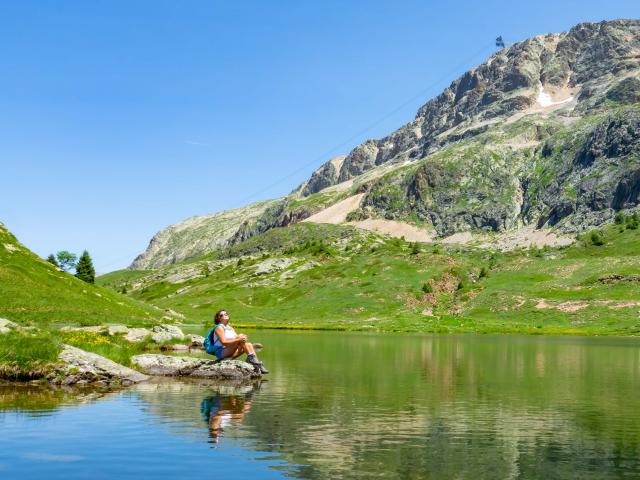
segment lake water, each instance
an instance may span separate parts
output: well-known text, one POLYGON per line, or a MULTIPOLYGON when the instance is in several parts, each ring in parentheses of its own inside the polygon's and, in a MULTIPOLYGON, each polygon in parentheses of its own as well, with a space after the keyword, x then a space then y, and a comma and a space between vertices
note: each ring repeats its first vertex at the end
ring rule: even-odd
POLYGON ((251 331, 249 337, 266 345, 261 356, 271 371, 264 381, 246 385, 218 385, 206 382, 155 381, 112 393, 65 391, 24 386, 0 387, 0 478, 146 478, 164 476, 207 478, 472 478, 592 478, 596 479, 640 477, 640 339, 518 336, 439 336, 379 335, 307 332, 251 331))

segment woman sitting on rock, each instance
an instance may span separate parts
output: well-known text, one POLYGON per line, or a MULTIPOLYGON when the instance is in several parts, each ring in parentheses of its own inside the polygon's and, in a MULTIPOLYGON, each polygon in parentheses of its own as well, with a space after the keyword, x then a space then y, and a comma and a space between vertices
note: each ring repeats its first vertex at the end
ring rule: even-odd
POLYGON ((212 353, 220 360, 228 358, 234 359, 245 353, 247 354, 247 362, 257 367, 262 374, 269 373, 263 363, 257 358, 253 344, 248 342, 248 337, 243 334, 237 334, 229 322, 230 317, 225 310, 220 310, 215 315, 214 320, 215 326, 209 331, 205 340, 205 348, 208 353, 212 353))

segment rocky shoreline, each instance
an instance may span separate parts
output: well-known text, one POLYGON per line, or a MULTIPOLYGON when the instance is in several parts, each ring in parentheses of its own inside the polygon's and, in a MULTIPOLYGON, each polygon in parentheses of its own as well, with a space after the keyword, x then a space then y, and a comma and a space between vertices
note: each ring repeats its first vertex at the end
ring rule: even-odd
POLYGON ((132 357, 131 362, 142 371, 135 370, 93 353, 69 345, 65 345, 59 357, 62 363, 49 380, 50 383, 60 385, 82 385, 93 384, 103 386, 126 386, 146 381, 153 376, 162 376, 200 378, 219 380, 251 380, 262 377, 260 372, 249 363, 237 360, 229 360, 221 361, 190 357, 164 355, 160 354, 143 354, 132 357))
MULTIPOLYGON (((30 380, 34 382, 46 382, 53 385, 66 386, 86 386, 115 387, 127 386, 147 381, 154 377, 175 377, 200 379, 244 381, 253 380, 261 377, 260 371, 250 364, 239 360, 227 360, 221 361, 212 359, 151 353, 146 353, 132 356, 130 362, 136 369, 125 366, 98 354, 67 344, 62 344, 62 350, 58 356, 58 361, 49 374, 38 380, 30 380)), ((204 337, 198 335, 184 334, 178 326, 165 324, 155 326, 150 329, 142 328, 132 328, 122 325, 109 325, 78 327, 62 327, 61 332, 87 332, 100 335, 120 336, 129 343, 138 343, 150 339, 156 344, 161 344, 159 348, 164 351, 191 351, 202 352, 204 337), (177 340, 186 341, 186 343, 169 343, 177 340)), ((0 334, 26 329, 15 323, 0 318, 0 334)))

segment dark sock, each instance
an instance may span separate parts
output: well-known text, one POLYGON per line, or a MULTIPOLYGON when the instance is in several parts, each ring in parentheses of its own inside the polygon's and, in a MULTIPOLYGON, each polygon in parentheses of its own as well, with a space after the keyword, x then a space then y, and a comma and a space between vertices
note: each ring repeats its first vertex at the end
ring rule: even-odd
POLYGON ((254 361, 252 360, 258 361, 257 356, 254 354, 248 354, 247 356, 247 360, 250 361, 254 361))

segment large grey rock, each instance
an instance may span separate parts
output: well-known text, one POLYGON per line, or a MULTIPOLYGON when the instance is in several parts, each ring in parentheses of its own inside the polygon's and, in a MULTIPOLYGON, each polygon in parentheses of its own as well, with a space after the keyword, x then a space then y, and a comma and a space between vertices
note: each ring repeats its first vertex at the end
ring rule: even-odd
POLYGON ((261 376, 259 372, 251 365, 245 362, 236 360, 229 360, 218 362, 211 360, 189 357, 161 355, 159 354, 143 354, 132 357, 131 361, 149 374, 154 375, 173 376, 236 380, 257 378, 261 376))
POLYGON ((2 334, 10 332, 10 331, 19 327, 19 324, 13 322, 6 319, 0 318, 0 334, 2 334))
POLYGON ((165 345, 161 345, 160 348, 161 351, 170 351, 181 352, 185 352, 190 350, 190 345, 180 344, 169 344, 165 345))
POLYGON ((142 342, 143 340, 152 335, 152 333, 150 330, 143 328, 130 328, 123 338, 128 341, 134 343, 142 342))
POLYGON ((110 336, 114 336, 118 334, 127 334, 129 330, 129 328, 124 325, 111 325, 107 327, 107 331, 110 336))
POLYGON ((56 380, 65 385, 96 383, 110 385, 120 384, 121 385, 127 385, 147 380, 148 376, 94 353, 88 352, 69 345, 64 345, 63 350, 59 355, 59 359, 63 362, 64 366, 58 371, 63 378, 56 380))
POLYGON ((289 267, 293 264, 297 262, 297 258, 271 258, 260 262, 254 265, 255 276, 267 275, 278 272, 285 269, 289 267))
POLYGON ((152 340, 157 343, 161 343, 175 339, 184 339, 184 334, 180 328, 176 326, 164 324, 153 327, 152 340))
POLYGON ((193 348, 203 348, 204 344, 204 337, 200 335, 194 334, 186 334, 185 337, 191 342, 190 345, 193 348))
POLYGON ((102 333, 107 332, 107 328, 108 327, 100 325, 102 326, 95 326, 75 327, 71 327, 67 326, 60 329, 60 331, 65 332, 83 331, 87 332, 96 333, 102 333))
POLYGON ((314 172, 309 179, 299 190, 302 196, 307 196, 337 183, 338 179, 338 171, 345 157, 337 157, 327 162, 314 172))

